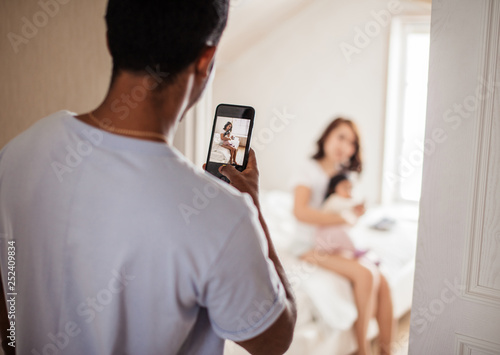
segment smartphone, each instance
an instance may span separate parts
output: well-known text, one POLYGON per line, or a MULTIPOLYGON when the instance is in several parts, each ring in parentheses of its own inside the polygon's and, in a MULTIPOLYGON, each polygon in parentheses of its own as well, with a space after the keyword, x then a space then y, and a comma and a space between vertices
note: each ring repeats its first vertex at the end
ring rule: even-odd
POLYGON ((223 165, 233 165, 237 170, 242 171, 246 168, 247 163, 255 114, 254 108, 247 106, 243 106, 227 104, 219 104, 216 109, 206 164, 206 170, 215 176, 229 183, 229 180, 218 171, 219 167, 223 165))

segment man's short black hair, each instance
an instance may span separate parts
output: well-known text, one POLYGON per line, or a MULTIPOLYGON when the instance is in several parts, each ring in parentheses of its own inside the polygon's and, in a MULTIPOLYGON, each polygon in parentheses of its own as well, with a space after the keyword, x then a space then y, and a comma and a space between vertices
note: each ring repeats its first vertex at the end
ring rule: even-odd
POLYGON ((113 61, 113 80, 121 69, 134 72, 147 72, 147 68, 168 73, 170 79, 183 70, 198 57, 205 46, 210 45, 217 45, 227 22, 229 0, 109 0, 105 17, 107 25, 109 47, 113 61))

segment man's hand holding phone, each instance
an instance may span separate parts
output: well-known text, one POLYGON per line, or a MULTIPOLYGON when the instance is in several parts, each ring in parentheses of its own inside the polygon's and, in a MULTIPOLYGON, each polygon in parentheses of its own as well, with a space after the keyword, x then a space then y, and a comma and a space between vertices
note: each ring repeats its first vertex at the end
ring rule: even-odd
POLYGON ((241 192, 250 194, 256 206, 260 211, 259 196, 259 173, 257 165, 257 162, 254 150, 250 147, 249 151, 248 162, 245 170, 241 171, 237 170, 233 165, 224 165, 218 168, 220 173, 230 180, 230 184, 241 192))
MULTIPOLYGON (((260 211, 259 194, 259 173, 257 165, 257 162, 254 150, 250 147, 249 152, 248 161, 246 169, 242 171, 237 170, 233 165, 223 165, 219 167, 219 172, 229 180, 229 184, 233 186, 242 193, 248 193, 252 198, 258 210, 260 211)), ((202 169, 206 170, 206 164, 204 164, 202 169)))

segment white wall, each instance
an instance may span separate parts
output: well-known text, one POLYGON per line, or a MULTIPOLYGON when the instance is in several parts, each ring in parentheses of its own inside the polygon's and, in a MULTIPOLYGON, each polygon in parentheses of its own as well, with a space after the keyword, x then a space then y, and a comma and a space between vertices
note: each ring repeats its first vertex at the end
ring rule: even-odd
MULTIPOLYGON (((369 202, 379 202, 382 170, 384 119, 389 35, 390 25, 378 26, 380 32, 369 39, 369 44, 347 59, 340 47, 342 43, 353 45, 357 27, 364 31, 366 24, 375 21, 372 12, 388 11, 389 0, 358 0, 354 1, 326 0, 307 1, 303 0, 268 2, 257 0, 244 0, 234 7, 218 53, 217 71, 213 91, 213 107, 222 102, 250 105, 255 107, 257 113, 252 140, 252 145, 256 151, 261 172, 261 186, 265 189, 283 189, 297 162, 307 158, 314 150, 314 142, 332 118, 339 115, 354 119, 359 124, 362 138, 365 169, 362 178, 362 189, 369 202), (285 124, 276 119, 283 115, 285 124)), ((430 6, 420 3, 403 3, 396 1, 397 9, 405 9, 399 14, 430 14, 430 6)))

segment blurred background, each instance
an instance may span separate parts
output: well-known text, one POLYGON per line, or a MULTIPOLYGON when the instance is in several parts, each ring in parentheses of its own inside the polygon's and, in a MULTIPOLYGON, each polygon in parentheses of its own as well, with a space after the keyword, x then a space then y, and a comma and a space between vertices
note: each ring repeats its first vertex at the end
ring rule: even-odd
MULTIPOLYGON (((399 202, 415 203, 419 199, 424 128, 430 12, 430 1, 364 0, 347 1, 333 0, 236 0, 231 3, 229 23, 218 50, 215 79, 202 99, 180 126, 174 145, 198 166, 205 162, 215 106, 221 103, 252 105, 257 111, 252 143, 259 159, 262 189, 287 189, 287 181, 303 160, 312 154, 317 139, 328 123, 337 116, 351 118, 359 125, 363 145, 364 169, 357 193, 371 204, 399 202)), ((106 48, 104 19, 106 0, 88 0, 4 1, 0 2, 0 106, 0 147, 42 117, 62 109, 83 113, 97 106, 107 93, 111 70, 111 60, 106 48)))

